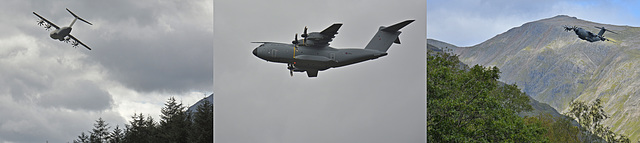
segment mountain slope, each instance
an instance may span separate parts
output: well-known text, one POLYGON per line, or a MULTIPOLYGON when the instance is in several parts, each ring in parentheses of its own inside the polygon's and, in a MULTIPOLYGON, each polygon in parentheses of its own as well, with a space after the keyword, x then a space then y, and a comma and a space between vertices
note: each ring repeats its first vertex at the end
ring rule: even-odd
POLYGON ((197 107, 202 104, 204 104, 202 103, 206 100, 210 101, 208 102, 212 104, 214 103, 213 100, 213 92, 212 94, 200 100, 193 105, 192 105, 189 107, 188 107, 187 111, 193 113, 197 112, 197 107))
MULTIPOLYGON (((605 125, 610 126, 615 132, 629 135, 632 141, 637 141, 640 136, 640 79, 640 40, 640 28, 636 27, 609 25, 596 23, 582 20, 572 17, 562 15, 527 23, 519 27, 515 27, 484 42, 471 47, 458 47, 451 45, 454 53, 460 55, 460 60, 469 65, 497 66, 501 71, 501 80, 509 84, 516 83, 526 93, 533 98, 549 105, 559 111, 566 111, 571 101, 577 100, 591 102, 597 98, 602 99, 605 110, 611 118, 605 121, 605 125), (615 42, 588 42, 581 40, 572 32, 563 31, 562 25, 581 27, 592 32, 599 32, 594 26, 600 26, 617 32, 620 34, 605 33, 605 36, 615 42)), ((428 44, 437 45, 447 45, 446 43, 428 39, 428 44)))
MULTIPOLYGON (((533 107, 533 111, 527 112, 519 113, 520 116, 535 116, 541 114, 539 113, 545 114, 549 114, 555 117, 562 116, 559 112, 546 103, 542 103, 530 97, 530 102, 529 104, 533 107)), ((443 52, 445 48, 446 49, 450 47, 453 48, 458 48, 455 46, 447 43, 441 42, 436 40, 428 39, 427 44, 427 49, 431 51, 438 52, 443 52), (437 45, 439 46, 434 46, 437 45)), ((468 70, 469 66, 461 62, 459 66, 464 68, 468 70)), ((506 84, 503 82, 499 82, 499 84, 506 84)))

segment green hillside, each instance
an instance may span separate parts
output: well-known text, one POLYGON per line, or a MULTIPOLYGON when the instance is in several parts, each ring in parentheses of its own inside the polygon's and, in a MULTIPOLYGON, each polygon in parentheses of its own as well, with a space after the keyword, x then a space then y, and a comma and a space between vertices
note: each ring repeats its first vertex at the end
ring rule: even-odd
POLYGON ((593 102, 596 98, 601 98, 605 110, 611 117, 603 123, 610 127, 617 133, 626 134, 633 141, 637 141, 640 137, 640 72, 640 27, 635 27, 601 24, 582 20, 572 17, 562 15, 523 24, 522 26, 513 28, 486 41, 470 47, 458 47, 436 40, 428 39, 427 43, 434 45, 445 45, 453 50, 453 53, 458 54, 461 61, 468 65, 481 65, 487 67, 497 67, 501 70, 500 80, 508 84, 515 84, 531 97, 554 108, 562 113, 566 112, 571 101, 593 102), (605 27, 620 34, 605 33, 605 36, 615 42, 588 42, 580 39, 572 32, 563 31, 562 25, 577 26, 593 32, 598 30, 594 26, 605 27))

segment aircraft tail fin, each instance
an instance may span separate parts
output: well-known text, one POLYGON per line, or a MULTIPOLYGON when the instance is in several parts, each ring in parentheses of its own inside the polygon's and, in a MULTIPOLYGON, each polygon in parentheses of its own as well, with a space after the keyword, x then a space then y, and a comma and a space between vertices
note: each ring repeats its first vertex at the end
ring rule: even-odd
POLYGON ((381 26, 378 31, 371 40, 365 47, 365 49, 370 49, 385 52, 388 50, 392 43, 400 44, 399 36, 401 32, 399 30, 409 24, 413 22, 415 20, 407 20, 402 22, 401 22, 388 27, 381 26))
POLYGON ((601 28, 601 29, 598 34, 598 36, 603 36, 603 34, 604 34, 606 29, 603 28, 605 27, 601 28))
POLYGON ((75 18, 72 22, 69 27, 72 27, 76 20, 80 20, 90 25, 92 25, 91 23, 81 18, 72 12, 67 8, 66 9, 67 11, 75 17, 75 18))

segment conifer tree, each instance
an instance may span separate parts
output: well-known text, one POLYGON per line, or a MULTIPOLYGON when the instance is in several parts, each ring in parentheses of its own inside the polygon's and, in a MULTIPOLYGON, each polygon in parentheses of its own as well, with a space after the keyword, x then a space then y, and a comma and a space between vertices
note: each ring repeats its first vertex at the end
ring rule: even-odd
POLYGON ((208 143, 213 142, 213 104, 211 103, 207 100, 203 100, 203 104, 198 105, 195 113, 193 113, 193 123, 191 129, 192 129, 190 135, 189 141, 191 142, 198 143, 208 143))
POLYGON ((122 143, 124 139, 125 134, 122 129, 119 128, 119 126, 116 126, 112 132, 110 134, 110 138, 109 143, 122 143))
POLYGON ((149 116, 145 118, 145 116, 141 113, 137 115, 134 114, 132 117, 132 122, 131 120, 127 126, 126 124, 126 129, 124 138, 124 142, 129 143, 152 143, 157 141, 157 137, 156 125, 152 117, 149 116))
POLYGON ((190 125, 185 108, 181 103, 177 103, 174 97, 170 97, 165 105, 161 110, 161 118, 159 128, 160 132, 159 136, 163 141, 170 142, 182 142, 187 141, 188 133, 190 125))
POLYGON ((83 131, 80 136, 77 137, 79 138, 73 141, 75 143, 89 143, 89 136, 87 136, 83 131))
POLYGON ((109 137, 109 128, 107 123, 101 118, 99 118, 94 125, 94 130, 93 128, 91 132, 90 130, 91 136, 90 134, 89 140, 93 143, 105 143, 108 141, 109 137))

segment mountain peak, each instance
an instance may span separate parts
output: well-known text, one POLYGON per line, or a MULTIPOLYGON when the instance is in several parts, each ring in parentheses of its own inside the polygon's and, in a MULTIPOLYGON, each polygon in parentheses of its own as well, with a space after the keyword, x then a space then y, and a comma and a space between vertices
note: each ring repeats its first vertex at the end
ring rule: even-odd
POLYGON ((188 107, 187 111, 190 112, 194 113, 197 112, 197 107, 202 104, 205 100, 209 101, 210 104, 213 104, 214 103, 213 98, 213 92, 212 94, 200 100, 193 105, 189 107, 188 107))
POLYGON ((571 18, 578 19, 576 17, 572 17, 567 15, 558 15, 551 18, 571 18))

